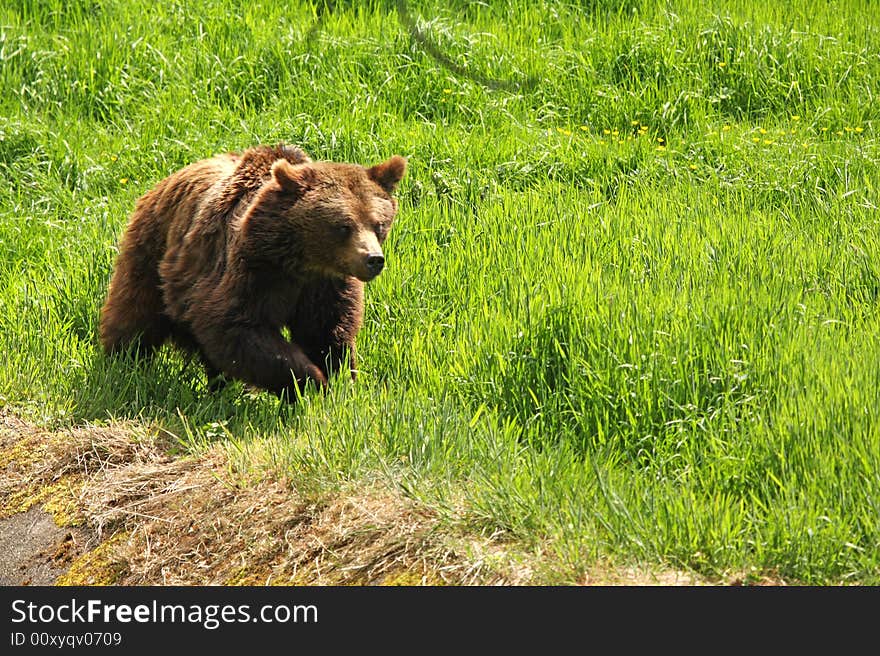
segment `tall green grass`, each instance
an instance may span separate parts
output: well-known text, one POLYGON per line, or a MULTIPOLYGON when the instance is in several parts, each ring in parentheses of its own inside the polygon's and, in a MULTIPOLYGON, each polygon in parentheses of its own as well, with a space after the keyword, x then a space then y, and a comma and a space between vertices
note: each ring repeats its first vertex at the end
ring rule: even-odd
POLYGON ((526 2, 67 2, 6 2, 0 15, 0 403, 52 425, 139 417, 180 436, 183 451, 224 443, 244 470, 275 469, 316 497, 353 482, 383 478, 472 532, 502 535, 544 556, 546 582, 574 582, 597 560, 688 568, 707 576, 770 575, 811 583, 880 583, 880 233, 877 125, 880 118, 880 25, 870 3, 637 1, 526 2), (107 359, 97 349, 97 320, 121 231, 137 197, 165 175, 197 158, 279 140, 300 144, 315 158, 371 163, 400 152, 410 161, 384 274, 368 286, 365 325, 359 337, 361 376, 292 407, 235 386, 212 397, 199 367, 168 349, 146 364, 107 359))

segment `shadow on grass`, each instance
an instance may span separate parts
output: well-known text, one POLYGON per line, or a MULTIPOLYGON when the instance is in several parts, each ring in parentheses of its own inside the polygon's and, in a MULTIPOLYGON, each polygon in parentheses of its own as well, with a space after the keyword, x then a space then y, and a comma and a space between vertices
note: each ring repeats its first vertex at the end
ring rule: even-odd
POLYGON ((211 391, 202 366, 196 359, 188 359, 170 346, 165 346, 149 359, 130 354, 112 356, 97 352, 69 394, 73 407, 72 418, 76 421, 128 420, 155 424, 159 429, 186 441, 212 442, 233 435, 240 436, 283 430, 310 399, 305 399, 299 403, 290 403, 266 392, 252 390, 237 382, 228 384, 220 391, 211 391))
MULTIPOLYGON (((528 91, 536 87, 539 80, 535 75, 520 79, 503 79, 489 76, 468 68, 462 67, 446 54, 431 35, 418 26, 417 21, 405 0, 389 0, 383 4, 390 10, 395 10, 403 27, 417 46, 441 65, 458 77, 466 78, 489 89, 512 92, 528 91)), ((356 10, 361 4, 348 0, 327 0, 315 4, 317 18, 305 36, 309 45, 322 28, 325 15, 334 13, 339 9, 356 10)))

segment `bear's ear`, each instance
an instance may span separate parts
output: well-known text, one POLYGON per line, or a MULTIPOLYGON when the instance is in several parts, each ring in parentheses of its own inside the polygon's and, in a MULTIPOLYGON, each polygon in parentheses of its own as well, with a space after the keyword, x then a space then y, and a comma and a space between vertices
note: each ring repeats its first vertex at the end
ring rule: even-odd
POLYGON ((307 163, 312 161, 308 154, 299 147, 290 145, 281 145, 280 147, 283 157, 289 161, 296 164, 303 163, 307 163))
POLYGON ((278 159, 272 164, 271 171, 273 177, 283 189, 299 196, 303 195, 313 184, 315 179, 315 172, 308 164, 292 165, 287 159, 278 159))
POLYGON ((405 173, 407 162, 405 158, 395 154, 391 158, 384 162, 373 166, 367 170, 367 175, 389 193, 393 193, 405 173))

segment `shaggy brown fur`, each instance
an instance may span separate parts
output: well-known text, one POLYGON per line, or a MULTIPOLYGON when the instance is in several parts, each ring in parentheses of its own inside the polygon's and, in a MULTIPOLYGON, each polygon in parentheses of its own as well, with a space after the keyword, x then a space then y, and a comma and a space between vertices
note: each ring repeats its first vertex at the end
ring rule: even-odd
POLYGON ((385 264, 381 248, 398 210, 392 194, 405 172, 406 160, 398 155, 370 168, 352 164, 312 161, 301 149, 289 146, 259 146, 240 153, 225 154, 193 163, 165 179, 139 199, 123 239, 100 322, 101 344, 109 354, 135 347, 145 356, 168 339, 201 356, 210 380, 217 381, 221 375, 294 398, 293 385, 302 389, 308 380, 323 387, 346 358, 355 377, 355 337, 362 323, 364 283, 377 276, 385 264), (290 341, 281 334, 285 326, 290 332, 290 341))

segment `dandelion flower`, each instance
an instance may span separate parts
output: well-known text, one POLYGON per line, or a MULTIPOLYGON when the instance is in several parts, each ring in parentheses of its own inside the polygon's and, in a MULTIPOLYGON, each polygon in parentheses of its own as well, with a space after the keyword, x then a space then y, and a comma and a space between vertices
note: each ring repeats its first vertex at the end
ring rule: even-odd
POLYGON ((124 185, 128 182, 128 178, 120 178, 119 181, 120 184, 124 185))
POLYGON ((587 131, 590 129, 585 125, 581 125, 580 128, 583 131, 587 131))
POLYGON ((727 65, 726 62, 718 62, 718 66, 719 68, 723 68, 727 65))
POLYGON ((118 160, 118 156, 116 155, 112 155, 111 154, 110 159, 112 162, 116 162, 118 160))
POLYGON ((791 118, 791 120, 796 122, 800 120, 800 116, 798 115, 792 115, 791 118))
POLYGON ((855 127, 854 130, 856 133, 860 133, 863 132, 863 128, 859 126, 857 127, 855 127))
POLYGON ((759 131, 760 135, 761 133, 762 135, 767 133, 767 130, 763 128, 760 128, 759 131))
POLYGON ((752 141, 756 143, 760 142, 760 138, 756 137, 754 137, 753 136, 752 141))
POLYGON ((724 125, 722 129, 724 132, 730 131, 731 127, 730 125, 724 125))
POLYGON ((661 144, 663 144, 665 140, 664 139, 663 137, 657 137, 657 142, 661 144))

